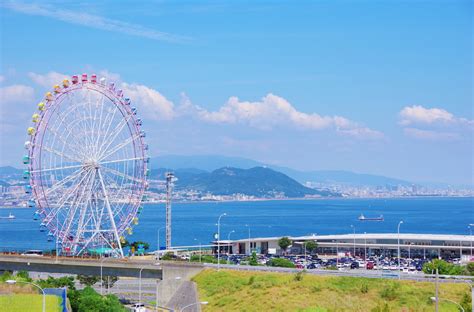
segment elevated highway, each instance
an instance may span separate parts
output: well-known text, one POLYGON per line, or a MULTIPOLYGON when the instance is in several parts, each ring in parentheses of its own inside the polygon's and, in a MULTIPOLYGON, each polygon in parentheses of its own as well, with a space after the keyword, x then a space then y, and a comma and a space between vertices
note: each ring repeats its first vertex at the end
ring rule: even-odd
POLYGON ((152 278, 159 279, 179 277, 185 279, 198 272, 204 267, 200 264, 168 261, 138 260, 127 258, 123 259, 107 258, 98 259, 82 258, 71 258, 59 257, 57 260, 55 257, 39 256, 0 255, 0 270, 9 270, 16 271, 23 270, 37 272, 71 274, 94 275, 100 275, 102 266, 102 275, 106 276, 133 277, 137 277, 141 274, 142 278, 152 278))

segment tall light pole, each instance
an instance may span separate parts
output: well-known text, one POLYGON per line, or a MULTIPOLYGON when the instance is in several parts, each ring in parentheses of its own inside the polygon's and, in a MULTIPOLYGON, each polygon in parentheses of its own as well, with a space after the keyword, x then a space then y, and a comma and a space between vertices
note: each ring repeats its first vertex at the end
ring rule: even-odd
POLYGON ((367 268, 367 243, 366 232, 364 232, 364 258, 365 268, 367 268))
POLYGON ((218 236, 217 240, 218 250, 218 263, 217 268, 218 266, 218 272, 220 269, 220 221, 222 217, 227 215, 228 214, 224 213, 219 216, 217 226, 218 224, 218 236))
POLYGON ((400 278, 400 246, 400 227, 402 223, 403 225, 403 221, 401 221, 398 223, 397 232, 397 238, 398 244, 397 242, 398 250, 398 270, 399 280, 400 278))
MULTIPOLYGON (((232 233, 235 233, 235 230, 233 230, 229 232, 228 235, 228 256, 230 253, 230 237, 232 233)), ((228 264, 230 264, 229 256, 227 260, 228 264)))
POLYGON ((142 288, 141 286, 142 274, 142 270, 145 268, 141 267, 143 268, 140 268, 139 273, 139 303, 142 303, 141 298, 142 290, 141 292, 142 288))
MULTIPOLYGON (((468 226, 470 234, 470 253, 471 259, 473 255, 473 246, 472 233, 472 229, 474 226, 474 224, 469 224, 468 226)), ((472 258, 471 260, 472 262, 472 258)))
POLYGON ((251 235, 250 232, 251 234, 250 230, 250 226, 251 225, 247 224, 244 226, 248 227, 248 238, 249 252, 249 256, 251 253, 250 238, 251 235))
POLYGON ((8 284, 13 285, 13 284, 20 283, 29 284, 34 286, 41 290, 42 294, 43 294, 42 309, 43 312, 46 312, 46 306, 45 293, 43 288, 42 288, 38 285, 34 283, 30 282, 23 281, 9 280, 4 281, 8 284))
POLYGON ((198 302, 190 304, 185 306, 181 309, 180 308, 180 312, 182 312, 189 307, 196 305, 206 305, 209 303, 206 301, 201 301, 203 302, 198 302))
POLYGON ((353 228, 353 247, 354 255, 353 255, 355 259, 356 254, 355 239, 356 241, 355 236, 355 232, 356 230, 354 225, 350 225, 351 228, 353 228))
POLYGON ((463 312, 465 312, 464 308, 461 305, 454 301, 449 299, 443 298, 430 297, 431 300, 436 303, 441 300, 443 300, 454 304, 458 306, 459 309, 463 312))

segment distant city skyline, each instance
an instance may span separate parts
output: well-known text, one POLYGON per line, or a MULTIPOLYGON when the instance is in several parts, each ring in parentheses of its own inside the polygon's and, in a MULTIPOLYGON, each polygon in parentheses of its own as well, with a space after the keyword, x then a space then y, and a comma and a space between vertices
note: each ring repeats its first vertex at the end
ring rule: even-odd
POLYGON ((471 1, 436 1, 416 2, 394 1, 332 1, 302 2, 297 6, 280 2, 132 2, 70 3, 5 1, 0 4, 1 23, 0 82, 0 164, 20 167, 27 127, 39 101, 53 85, 74 74, 95 73, 117 82, 138 109, 146 130, 151 156, 171 154, 188 155, 212 154, 243 157, 270 164, 304 170, 344 170, 388 176, 417 182, 426 181, 473 185, 474 160, 473 71, 473 7, 471 1))

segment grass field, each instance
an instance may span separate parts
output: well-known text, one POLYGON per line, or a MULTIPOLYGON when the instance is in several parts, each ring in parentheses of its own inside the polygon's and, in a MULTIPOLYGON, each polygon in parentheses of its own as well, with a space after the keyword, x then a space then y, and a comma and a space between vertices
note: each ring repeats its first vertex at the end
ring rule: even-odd
MULTIPOLYGON (((42 295, 32 294, 14 294, 10 295, 0 295, 0 312, 15 312, 42 311, 42 295)), ((60 299, 56 296, 50 295, 46 295, 46 312, 57 312, 61 311, 60 304, 60 299)))
MULTIPOLYGON (((204 270, 192 279, 197 283, 201 301, 208 301, 209 305, 203 306, 203 311, 288 311, 321 312, 352 311, 375 312, 398 311, 434 311, 434 305, 429 298, 434 295, 435 287, 434 283, 348 277, 328 277, 305 274, 299 277, 294 274, 249 272, 222 270, 218 272, 214 270, 204 270)), ((471 294, 467 284, 454 284, 440 283, 440 297, 460 302, 464 294, 471 294)), ((459 311, 454 303, 440 302, 440 311, 459 311)))

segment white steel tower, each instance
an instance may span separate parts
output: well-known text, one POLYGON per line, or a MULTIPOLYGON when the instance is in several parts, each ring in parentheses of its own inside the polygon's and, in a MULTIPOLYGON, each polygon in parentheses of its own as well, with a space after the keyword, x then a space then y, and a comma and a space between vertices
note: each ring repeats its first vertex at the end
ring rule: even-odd
POLYGON ((173 173, 169 172, 167 173, 166 174, 166 250, 170 250, 171 248, 171 210, 172 192, 174 184, 174 177, 173 173))

